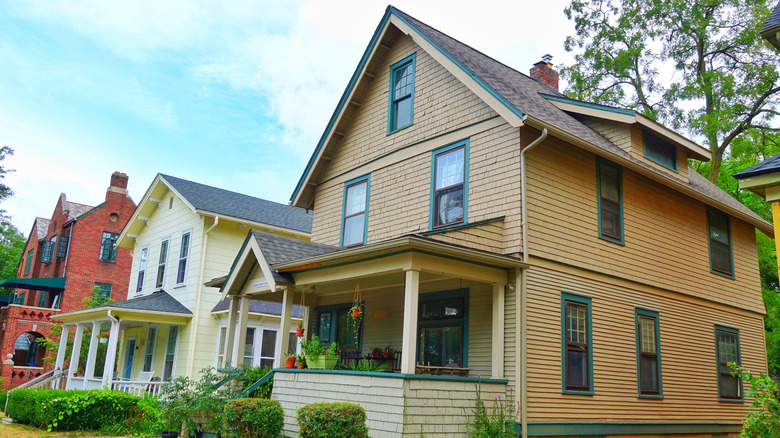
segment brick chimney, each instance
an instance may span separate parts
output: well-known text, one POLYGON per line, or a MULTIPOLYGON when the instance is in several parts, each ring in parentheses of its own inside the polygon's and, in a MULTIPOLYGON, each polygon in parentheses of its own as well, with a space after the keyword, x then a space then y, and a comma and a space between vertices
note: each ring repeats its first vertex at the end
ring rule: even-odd
POLYGON ((109 189, 108 187, 107 192, 111 192, 118 193, 126 196, 128 192, 127 188, 128 182, 129 177, 124 173, 116 171, 111 176, 109 189))
POLYGON ((537 62, 530 70, 530 76, 541 83, 557 91, 558 91, 559 79, 559 73, 552 68, 552 62, 551 64, 552 56, 547 54, 542 57, 542 61, 537 62))

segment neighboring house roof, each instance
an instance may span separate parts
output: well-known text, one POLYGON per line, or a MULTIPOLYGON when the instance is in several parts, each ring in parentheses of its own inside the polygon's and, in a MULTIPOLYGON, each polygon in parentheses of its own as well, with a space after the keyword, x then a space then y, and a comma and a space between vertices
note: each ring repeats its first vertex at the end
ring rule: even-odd
POLYGON ((97 307, 98 308, 113 308, 133 310, 152 311, 176 313, 192 315, 191 311, 168 293, 162 290, 144 296, 113 303, 97 307))
POLYGON ((81 204, 68 201, 68 211, 69 209, 68 220, 72 219, 77 218, 91 210, 95 207, 84 204, 81 204))
POLYGON ((772 173, 780 171, 780 153, 765 160, 734 175, 735 179, 742 179, 763 174, 772 173))
POLYGON ((761 36, 780 50, 780 37, 777 35, 780 34, 780 1, 778 3, 770 14, 761 31, 761 36))
MULTIPOLYGON (((250 300, 249 311, 251 313, 260 313, 280 316, 282 312, 282 303, 278 303, 256 300, 250 300)), ((228 310, 229 306, 229 299, 222 299, 212 310, 212 312, 219 312, 228 310)), ((299 318, 303 317, 303 307, 298 305, 293 305, 292 314, 293 317, 299 318)))
POLYGON ((39 217, 36 217, 35 222, 35 227, 37 235, 37 240, 41 240, 46 238, 48 231, 48 227, 50 223, 50 219, 43 218, 39 217))
POLYGON ((160 174, 163 180, 197 210, 215 213, 255 222, 298 231, 310 234, 312 225, 312 216, 302 209, 234 192, 186 180, 168 175, 160 174))
MULTIPOLYGON (((711 203, 752 224, 771 236, 774 230, 770 224, 707 180, 694 172, 689 172, 689 181, 674 177, 634 157, 579 120, 558 107, 545 96, 550 94, 550 88, 542 86, 538 81, 507 66, 390 6, 387 11, 361 61, 293 193, 291 200, 295 206, 311 204, 317 177, 321 174, 328 161, 319 159, 323 156, 323 147, 330 154, 337 143, 327 142, 346 101, 368 61, 381 32, 391 17, 401 22, 419 34, 436 50, 442 54, 504 106, 531 126, 555 130, 552 135, 565 135, 571 141, 575 140, 602 151, 607 157, 633 165, 647 175, 667 185, 711 203)), ((700 150, 691 156, 707 160, 700 150)))

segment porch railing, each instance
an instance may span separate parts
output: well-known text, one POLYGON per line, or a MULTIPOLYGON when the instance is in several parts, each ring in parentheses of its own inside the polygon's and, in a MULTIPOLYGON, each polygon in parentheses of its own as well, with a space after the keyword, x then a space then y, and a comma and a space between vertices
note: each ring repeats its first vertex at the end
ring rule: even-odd
POLYGON ((140 381, 131 380, 127 381, 114 381, 111 385, 111 389, 142 397, 147 396, 158 398, 160 397, 162 386, 165 383, 161 381, 140 381))
POLYGON ((40 388, 55 381, 59 379, 67 373, 62 370, 56 369, 45 373, 8 391, 6 394, 6 400, 4 406, 4 411, 7 410, 7 405, 9 396, 12 391, 19 389, 25 389, 40 388))

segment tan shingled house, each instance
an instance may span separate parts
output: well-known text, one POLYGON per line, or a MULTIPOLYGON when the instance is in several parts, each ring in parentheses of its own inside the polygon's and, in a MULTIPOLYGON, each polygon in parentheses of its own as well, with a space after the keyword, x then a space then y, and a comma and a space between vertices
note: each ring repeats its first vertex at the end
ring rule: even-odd
POLYGON ((482 381, 483 399, 514 394, 519 403, 516 430, 527 436, 606 436, 733 437, 750 403, 726 362, 736 362, 755 372, 767 371, 755 229, 773 236, 773 227, 688 167, 689 160, 709 160, 703 147, 633 111, 571 100, 557 92, 557 75, 546 58, 527 76, 389 6, 358 65, 290 200, 293 206, 314 210, 312 243, 264 233, 249 233, 221 289, 230 302, 225 357, 237 356, 244 332, 238 303, 258 299, 282 302, 283 338, 293 303, 304 305, 307 332, 364 354, 389 344, 399 372, 378 373, 280 369, 275 371, 273 395, 285 407, 285 434, 296 436, 295 409, 315 401, 355 401, 366 408, 371 437, 463 436, 466 411, 473 405, 475 382, 482 381), (349 310, 358 300, 364 312, 358 328, 350 324, 349 310))

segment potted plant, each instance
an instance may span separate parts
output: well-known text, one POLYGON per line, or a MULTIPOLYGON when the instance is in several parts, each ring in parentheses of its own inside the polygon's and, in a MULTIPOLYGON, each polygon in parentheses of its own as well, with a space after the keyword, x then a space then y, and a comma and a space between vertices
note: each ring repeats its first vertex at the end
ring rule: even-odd
POLYGON ((296 336, 300 338, 302 338, 304 335, 303 321, 301 319, 299 322, 298 320, 298 325, 296 329, 296 336))
POLYGON ((302 353, 296 357, 296 365, 298 369, 302 369, 305 367, 306 363, 305 355, 302 353))
POLYGON ((392 347, 391 345, 387 345, 384 349, 383 356, 384 359, 390 359, 392 356, 392 347))
POLYGON ((285 364, 285 368, 295 368, 296 356, 293 352, 292 354, 289 353, 284 356, 286 357, 285 364))
POLYGON ((350 315, 354 318, 360 318, 362 315, 362 309, 359 303, 356 303, 350 310, 350 315))
POLYGON ((310 341, 305 340, 301 342, 301 348, 306 358, 306 364, 309 369, 334 369, 339 358, 337 346, 335 342, 333 342, 328 350, 323 355, 324 345, 319 339, 317 335, 313 335, 310 341))
POLYGON ((373 348, 372 349, 372 357, 375 358, 379 358, 381 357, 383 352, 383 348, 381 347, 375 347, 373 348))

